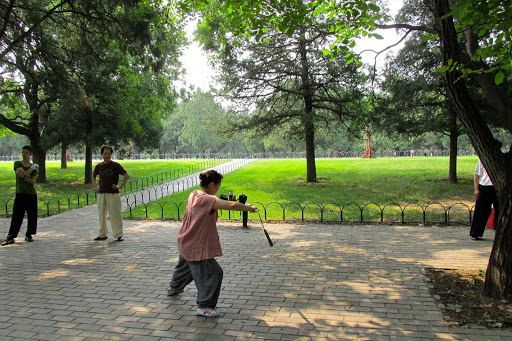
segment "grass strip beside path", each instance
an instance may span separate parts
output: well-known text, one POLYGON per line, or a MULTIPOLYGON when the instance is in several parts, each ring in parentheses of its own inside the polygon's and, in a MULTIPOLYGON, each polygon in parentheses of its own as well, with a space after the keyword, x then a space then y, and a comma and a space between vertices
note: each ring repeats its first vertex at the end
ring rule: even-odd
MULTIPOLYGON (((84 184, 84 162, 68 162, 68 169, 60 169, 60 162, 46 162, 47 178, 48 182, 44 184, 40 183, 36 184, 39 203, 39 213, 44 215, 47 210, 46 202, 50 202, 50 209, 52 214, 58 212, 60 200, 60 210, 65 210, 70 203, 72 208, 77 206, 78 198, 80 199, 80 206, 84 206, 86 194, 94 203, 95 199, 94 191, 91 184, 84 184)), ((119 161, 131 177, 130 182, 138 183, 137 188, 142 183, 142 179, 147 179, 150 186, 152 181, 163 181, 167 178, 161 175, 166 172, 180 177, 184 175, 190 174, 195 168, 205 166, 209 168, 214 165, 229 161, 229 160, 199 160, 169 161, 132 161, 125 160, 119 161)), ((0 167, 0 206, 0 214, 5 214, 5 204, 9 199, 15 199, 15 175, 13 169, 13 162, 1 162, 0 167)), ((12 213, 12 200, 8 204, 8 212, 12 213)), ((131 189, 128 184, 126 190, 131 189)))
MULTIPOLYGON (((306 161, 294 159, 276 160, 260 160, 226 175, 218 194, 227 193, 231 190, 238 196, 242 192, 248 196, 248 202, 259 202, 268 207, 268 219, 282 219, 283 210, 280 205, 269 203, 276 202, 286 206, 286 219, 301 219, 301 210, 297 203, 303 206, 308 203, 316 203, 307 207, 304 213, 314 215, 318 208, 330 203, 342 206, 352 202, 361 205, 372 203, 382 206, 395 203, 403 207, 408 204, 415 203, 424 205, 431 203, 440 203, 445 206, 461 203, 471 208, 473 204, 473 173, 477 160, 476 156, 466 156, 457 158, 458 184, 449 184, 448 179, 449 157, 413 157, 362 159, 322 159, 316 160, 318 183, 306 183, 306 161)), ((143 207, 132 209, 133 217, 145 217, 147 208, 148 217, 161 218, 163 212, 164 218, 177 218, 176 204, 180 206, 180 219, 184 209, 184 202, 193 188, 184 192, 175 194, 143 207)), ((468 221, 468 212, 466 207, 462 205, 454 208, 451 214, 460 216, 461 221, 468 221)), ((345 210, 350 220, 358 221, 358 208, 354 206, 345 210)), ((369 205, 368 209, 376 212, 370 213, 372 220, 378 220, 379 208, 369 205)), ((340 220, 336 215, 339 210, 333 205, 332 210, 327 210, 334 220, 340 220)), ((411 214, 419 215, 421 210, 410 208, 411 214)), ((437 207, 434 214, 442 215, 442 207, 437 207)), ((398 211, 390 207, 390 211, 398 211)), ((439 217, 440 222, 445 217, 439 217)), ((239 213, 230 213, 235 216, 239 213)))

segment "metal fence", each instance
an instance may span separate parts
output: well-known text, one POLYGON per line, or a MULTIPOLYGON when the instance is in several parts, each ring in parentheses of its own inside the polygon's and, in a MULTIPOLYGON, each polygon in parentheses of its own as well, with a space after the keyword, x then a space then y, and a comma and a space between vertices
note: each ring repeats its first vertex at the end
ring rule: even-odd
MULTIPOLYGON (((265 220, 287 221, 353 223, 448 224, 471 224, 474 207, 470 207, 463 203, 448 205, 437 203, 420 204, 416 203, 399 204, 395 203, 382 204, 374 203, 359 204, 355 203, 325 203, 271 202, 266 204, 258 202, 251 203, 258 206, 265 220)), ((209 159, 200 163, 148 176, 130 180, 121 192, 127 208, 125 215, 130 218, 148 218, 181 220, 185 208, 186 202, 177 203, 173 201, 158 202, 158 200, 168 195, 173 194, 198 185, 199 181, 198 176, 185 176, 211 167, 222 162, 222 159, 209 159)), ((60 213, 66 210, 74 209, 95 203, 98 195, 93 189, 89 190, 38 200, 39 209, 43 216, 47 216, 60 213)), ((8 216, 12 209, 14 198, 0 198, 0 215, 8 216)), ((242 159, 224 166, 222 173, 226 173, 241 166, 235 163, 247 164, 253 160, 242 159)), ((224 211, 219 216, 224 219, 241 219, 241 212, 224 211)))
MULTIPOLYGON (((324 203, 272 202, 268 203, 252 202, 251 204, 257 206, 265 220, 280 221, 292 221, 330 223, 361 223, 436 224, 471 224, 474 208, 464 203, 457 203, 450 205, 439 203, 430 203, 426 204, 412 203, 403 204, 393 203, 383 204, 373 203, 359 204, 354 202, 344 203, 324 203)), ((196 176, 186 179, 180 179, 171 185, 167 184, 141 190, 137 193, 128 193, 122 196, 127 208, 125 214, 128 218, 145 219, 162 219, 181 220, 186 207, 186 201, 178 202, 170 200, 162 202, 154 199, 200 184, 196 176)), ((92 204, 96 202, 97 192, 89 190, 58 197, 52 197, 47 200, 39 198, 38 203, 41 216, 47 216, 78 208, 92 204)), ((0 199, 0 215, 7 216, 12 212, 13 198, 0 199)), ((221 211, 220 218, 231 220, 241 220, 241 212, 221 211)))
MULTIPOLYGON (((190 175, 188 176, 158 185, 147 188, 128 194, 123 197, 125 204, 132 207, 143 204, 147 204, 168 196, 199 185, 199 177, 194 175, 190 175)), ((254 161, 254 159, 238 159, 225 164, 220 165, 214 168, 222 174, 229 173, 254 161)))
POLYGON ((186 175, 196 173, 210 168, 226 161, 221 159, 208 159, 195 164, 173 169, 155 174, 128 180, 125 187, 125 191, 121 193, 123 195, 128 193, 140 191, 150 187, 158 186, 160 184, 175 180, 186 175))
MULTIPOLYGON (((178 180, 178 184, 185 180, 184 176, 195 173, 222 163, 225 160, 212 160, 203 161, 196 164, 170 170, 147 176, 129 179, 127 183, 120 193, 123 197, 129 197, 131 193, 149 191, 148 188, 163 188, 169 186, 168 182, 178 180)), ((67 194, 63 194, 58 197, 51 197, 47 199, 38 197, 38 207, 39 211, 42 216, 48 216, 60 213, 64 211, 78 208, 90 205, 97 201, 97 193, 92 189, 67 194)), ((14 201, 14 197, 0 197, 0 215, 8 216, 12 212, 12 208, 14 201)))
MULTIPOLYGON (((352 202, 342 204, 334 203, 308 203, 288 202, 284 203, 272 202, 266 204, 259 202, 254 202, 250 204, 258 207, 265 220, 289 222, 352 223, 418 224, 422 225, 431 224, 454 224, 471 225, 474 206, 470 207, 464 203, 457 203, 450 205, 445 205, 441 203, 430 203, 423 205, 416 203, 410 203, 402 205, 395 203, 381 205, 376 203, 367 203, 362 205, 352 202)), ((125 215, 129 218, 142 219, 158 219, 181 220, 186 207, 186 201, 178 202, 169 200, 163 202, 155 201, 129 205, 125 215)), ((220 211, 219 218, 231 220, 242 220, 242 212, 220 211)), ((249 218, 254 214, 249 213, 249 218)))
MULTIPOLYGON (((300 158, 304 159, 306 156, 306 152, 261 152, 259 153, 202 153, 188 154, 184 153, 168 154, 133 154, 128 157, 117 154, 116 159, 121 160, 170 160, 193 159, 288 159, 290 158, 295 159, 300 158)), ((376 157, 408 157, 421 156, 425 157, 448 156, 449 150, 417 149, 407 149, 405 150, 392 150, 374 151, 376 157)), ((314 153, 316 158, 360 158, 364 153, 364 151, 318 151, 314 153)), ((457 156, 469 156, 476 155, 473 150, 459 150, 457 156)), ((0 156, 0 161, 15 161, 20 159, 19 155, 13 156, 0 156)), ((60 161, 60 155, 46 154, 46 161, 60 161)), ((74 161, 85 161, 85 156, 82 154, 70 155, 74 161)), ((100 161, 103 159, 99 153, 93 156, 93 161, 100 161)))

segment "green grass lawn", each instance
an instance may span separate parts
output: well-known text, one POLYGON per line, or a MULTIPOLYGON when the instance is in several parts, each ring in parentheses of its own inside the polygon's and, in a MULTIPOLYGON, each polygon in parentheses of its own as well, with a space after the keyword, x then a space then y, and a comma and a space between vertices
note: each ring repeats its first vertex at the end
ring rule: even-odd
MULTIPOLYGON (((40 214, 46 214, 49 206, 51 214, 66 209, 84 205, 95 202, 96 196, 91 184, 84 185, 84 162, 68 162, 68 169, 60 169, 60 162, 47 162, 46 166, 48 183, 38 183, 36 187, 38 194, 40 214)), ((123 189, 123 193, 169 181, 173 179, 225 161, 215 160, 158 161, 119 161, 131 176, 129 184, 123 189)), ((0 214, 5 214, 6 209, 5 204, 9 199, 13 199, 15 195, 15 177, 13 169, 13 162, 1 162, 0 167, 0 205, 0 214)), ((12 201, 8 202, 7 212, 12 212, 12 201)))
MULTIPOLYGON (((403 208, 406 204, 416 203, 424 206, 432 203, 429 213, 433 217, 426 217, 438 221, 444 221, 444 208, 456 204, 450 212, 450 221, 468 221, 468 208, 473 207, 473 173, 477 160, 474 156, 458 157, 457 163, 458 183, 453 185, 448 182, 448 173, 449 161, 448 157, 413 157, 362 159, 320 159, 316 161, 318 183, 306 183, 306 160, 289 159, 285 160, 260 160, 233 172, 225 175, 219 193, 227 193, 232 189, 237 196, 242 192, 248 196, 248 201, 267 209, 267 219, 282 219, 284 209, 286 219, 301 219, 302 209, 308 203, 314 203, 307 206, 304 210, 305 217, 318 217, 320 208, 326 205, 324 220, 339 220, 339 210, 336 205, 343 208, 344 220, 358 221, 361 207, 367 203, 365 216, 377 221, 380 219, 380 207, 389 204, 398 204, 403 208)), ((180 218, 184 209, 184 202, 191 190, 167 197, 151 204, 133 209, 131 213, 132 217, 145 217, 147 212, 147 217, 163 218, 179 218, 176 206, 180 205, 180 218)), ((421 210, 418 206, 412 205, 408 207, 406 219, 421 221, 421 210)), ((400 221, 399 210, 391 205, 388 211, 390 221, 400 221)), ((240 217, 239 212, 231 212, 229 216, 240 217)), ((222 212, 225 217, 229 212, 222 212)))

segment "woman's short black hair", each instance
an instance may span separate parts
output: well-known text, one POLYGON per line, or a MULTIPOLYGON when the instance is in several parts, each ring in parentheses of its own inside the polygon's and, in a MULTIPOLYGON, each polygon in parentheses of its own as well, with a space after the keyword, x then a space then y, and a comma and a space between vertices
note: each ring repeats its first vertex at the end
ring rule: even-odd
POLYGON ((25 146, 24 147, 23 145, 22 150, 24 149, 27 150, 32 153, 32 149, 31 146, 27 145, 25 146))
POLYGON ((220 183, 223 178, 221 174, 214 170, 208 170, 204 172, 201 172, 199 176, 200 182, 201 187, 206 188, 212 182, 216 184, 220 183))

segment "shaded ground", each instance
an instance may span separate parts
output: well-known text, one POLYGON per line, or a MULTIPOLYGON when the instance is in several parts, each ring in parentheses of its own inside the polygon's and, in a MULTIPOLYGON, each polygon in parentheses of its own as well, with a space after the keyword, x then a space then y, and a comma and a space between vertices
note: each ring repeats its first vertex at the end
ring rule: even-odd
POLYGON ((512 302, 497 300, 481 296, 485 278, 485 271, 481 270, 458 270, 427 268, 426 273, 433 286, 430 290, 432 294, 444 305, 445 309, 442 314, 449 317, 449 323, 470 328, 473 325, 478 325, 490 329, 497 328, 508 329, 512 329, 512 302))

